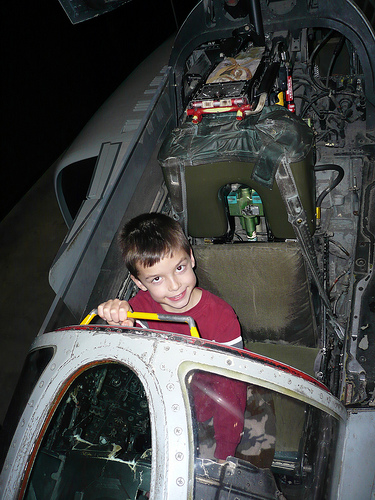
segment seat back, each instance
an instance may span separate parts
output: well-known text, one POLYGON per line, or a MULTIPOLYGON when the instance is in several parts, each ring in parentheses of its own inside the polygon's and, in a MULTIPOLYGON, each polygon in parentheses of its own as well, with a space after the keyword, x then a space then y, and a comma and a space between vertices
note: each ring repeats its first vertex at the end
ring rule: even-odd
POLYGON ((197 264, 196 272, 198 280, 198 285, 221 297, 233 307, 239 319, 245 344, 252 342, 274 343, 317 347, 317 331, 311 295, 304 261, 297 242, 267 243, 269 242, 250 243, 193 246, 193 249, 197 264))
POLYGON ((195 238, 220 238, 226 235, 228 226, 225 195, 222 190, 225 186, 238 184, 253 188, 262 200, 265 217, 274 236, 279 239, 295 238, 294 230, 288 219, 288 215, 274 175, 282 158, 287 155, 298 192, 307 215, 311 232, 315 230, 315 192, 313 132, 304 122, 281 106, 271 106, 263 109, 262 113, 247 118, 240 122, 228 114, 208 115, 197 125, 187 122, 172 131, 163 143, 158 155, 173 209, 187 234, 195 238))

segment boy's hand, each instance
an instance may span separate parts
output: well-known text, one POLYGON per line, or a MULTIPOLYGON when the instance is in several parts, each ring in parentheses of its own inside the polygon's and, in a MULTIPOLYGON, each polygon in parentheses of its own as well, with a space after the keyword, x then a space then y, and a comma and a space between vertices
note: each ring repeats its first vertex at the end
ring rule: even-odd
POLYGON ((127 312, 131 311, 131 307, 127 301, 117 299, 113 299, 103 303, 98 306, 98 315, 106 321, 109 325, 134 326, 134 319, 131 318, 127 319, 127 312))

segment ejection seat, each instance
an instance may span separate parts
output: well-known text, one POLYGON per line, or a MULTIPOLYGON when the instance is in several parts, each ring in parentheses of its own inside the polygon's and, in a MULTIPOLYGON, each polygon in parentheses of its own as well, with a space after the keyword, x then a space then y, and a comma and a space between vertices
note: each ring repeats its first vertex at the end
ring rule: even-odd
MULTIPOLYGON (((264 107, 262 112, 239 121, 229 114, 208 115, 198 124, 186 122, 171 133, 161 147, 159 158, 175 215, 192 241, 197 264, 196 271, 199 285, 211 291, 225 300, 235 309, 241 325, 245 346, 250 350, 287 363, 314 376, 314 363, 318 350, 318 338, 310 282, 303 257, 275 178, 275 174, 281 159, 287 156, 308 221, 310 233, 314 232, 315 192, 313 165, 313 134, 307 124, 281 106, 264 107), (228 193, 235 185, 255 190, 261 202, 255 209, 265 217, 272 240, 237 242, 231 238, 229 220, 231 199, 228 193)), ((239 207, 238 215, 251 214, 255 204, 239 207)))
MULTIPOLYGON (((314 366, 319 346, 312 293, 306 263, 292 226, 289 222, 287 209, 280 191, 276 172, 282 160, 287 158, 307 217, 308 232, 313 233, 315 226, 315 188, 313 166, 313 133, 306 124, 284 108, 272 105, 260 113, 238 121, 230 114, 207 115, 198 124, 186 123, 174 130, 162 145, 159 156, 174 213, 193 243, 199 285, 226 300, 234 309, 240 321, 245 348, 287 364, 315 376, 314 366), (233 217, 241 220, 250 240, 236 243, 230 222, 233 217), (253 235, 254 224, 246 224, 258 215, 263 216, 269 229, 266 239, 253 235)), ((306 420, 305 407, 275 394, 268 400, 264 400, 265 395, 255 387, 248 394, 246 414, 250 419, 254 406, 268 412, 264 417, 278 437, 277 443, 259 449, 255 457, 241 442, 235 455, 260 467, 275 469, 277 462, 288 460, 292 466, 302 461, 299 440, 292 444, 284 434, 285 429, 293 425, 296 436, 303 435, 306 420)), ((209 430, 202 434, 207 449, 210 449, 209 430)))

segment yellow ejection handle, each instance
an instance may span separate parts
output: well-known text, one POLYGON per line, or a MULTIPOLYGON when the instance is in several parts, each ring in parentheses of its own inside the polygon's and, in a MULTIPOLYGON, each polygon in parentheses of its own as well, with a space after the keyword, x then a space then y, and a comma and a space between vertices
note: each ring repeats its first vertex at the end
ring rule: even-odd
MULTIPOLYGON (((188 324, 190 329, 190 333, 192 337, 200 338, 194 319, 189 316, 182 316, 163 314, 150 313, 138 312, 133 312, 127 311, 127 317, 129 318, 149 320, 159 321, 180 322, 184 322, 188 324)), ((97 314, 97 309, 93 309, 83 320, 80 324, 83 325, 88 325, 97 314)))

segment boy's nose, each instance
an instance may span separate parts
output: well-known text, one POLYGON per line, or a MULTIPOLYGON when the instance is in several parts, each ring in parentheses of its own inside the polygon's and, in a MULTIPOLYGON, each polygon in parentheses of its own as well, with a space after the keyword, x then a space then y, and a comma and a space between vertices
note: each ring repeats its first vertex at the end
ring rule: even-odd
POLYGON ((169 280, 169 290, 174 291, 179 290, 177 289, 181 286, 180 285, 178 281, 175 277, 171 277, 169 280))

